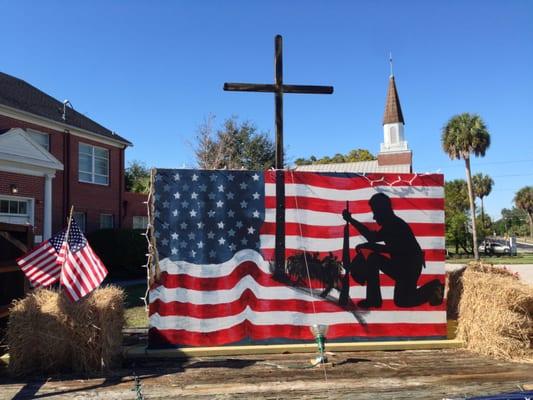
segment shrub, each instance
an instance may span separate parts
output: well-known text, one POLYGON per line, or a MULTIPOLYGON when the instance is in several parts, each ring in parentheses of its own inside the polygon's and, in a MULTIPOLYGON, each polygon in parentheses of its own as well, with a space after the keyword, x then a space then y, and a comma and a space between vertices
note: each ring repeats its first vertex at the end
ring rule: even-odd
POLYGON ((140 230, 124 229, 103 229, 92 232, 87 238, 92 248, 102 260, 109 272, 109 277, 121 279, 135 277, 142 277, 146 276, 146 271, 142 266, 146 264, 147 243, 145 237, 140 234, 144 232, 140 230))

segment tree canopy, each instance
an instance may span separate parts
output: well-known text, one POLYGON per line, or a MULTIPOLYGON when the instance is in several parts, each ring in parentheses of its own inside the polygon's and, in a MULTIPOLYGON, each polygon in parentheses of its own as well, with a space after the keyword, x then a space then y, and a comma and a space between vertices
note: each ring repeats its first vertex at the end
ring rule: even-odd
POLYGON ((457 254, 460 246, 466 252, 468 252, 468 237, 469 235, 467 227, 468 220, 467 213, 469 206, 466 181, 461 179, 456 179, 445 183, 444 189, 445 195, 445 214, 446 236, 447 242, 455 244, 457 254))
POLYGON ((220 129, 213 128, 214 117, 209 117, 198 129, 195 150, 196 161, 199 168, 206 169, 232 169, 265 170, 275 166, 275 145, 265 132, 258 132, 255 125, 247 121, 240 123, 236 117, 227 118, 220 129))
POLYGON ((474 195, 480 199, 481 203, 481 214, 483 227, 487 226, 485 223, 484 206, 484 198, 490 194, 492 190, 492 186, 494 185, 494 181, 490 176, 482 174, 483 173, 478 173, 472 177, 473 181, 473 189, 474 195))
POLYGON ((451 118, 443 129, 442 140, 442 145, 445 152, 453 159, 469 159, 471 154, 484 157, 486 151, 490 146, 490 135, 484 122, 479 115, 467 113, 462 113, 451 118))
POLYGON ((529 220, 530 228, 530 237, 533 237, 533 186, 526 186, 521 189, 515 194, 514 201, 516 206, 526 212, 529 220))
POLYGON ((132 160, 129 164, 125 171, 125 187, 126 191, 141 193, 148 193, 149 189, 150 181, 150 170, 145 165, 145 164, 137 160, 132 160))
POLYGON ((526 212, 520 208, 512 207, 511 209, 503 208, 501 211, 501 219, 497 220, 493 225, 493 227, 497 234, 502 235, 513 235, 526 236, 529 232, 529 225, 527 222, 528 217, 526 212))
POLYGON ((451 118, 443 128, 441 137, 443 150, 449 155, 451 159, 462 159, 465 161, 466 177, 470 207, 472 230, 474 258, 478 259, 476 219, 475 206, 470 164, 470 158, 471 154, 478 156, 484 156, 486 151, 490 145, 490 135, 485 124, 479 115, 474 114, 462 113, 451 118))
POLYGON ((313 155, 308 158, 299 158, 295 160, 295 165, 327 164, 336 163, 342 163, 364 161, 369 161, 377 159, 372 153, 365 149, 354 149, 345 154, 338 153, 331 157, 327 156, 318 159, 313 155))
POLYGON ((493 179, 489 176, 481 173, 477 173, 472 177, 473 181, 473 188, 475 196, 482 199, 490 194, 492 190, 494 183, 493 179))

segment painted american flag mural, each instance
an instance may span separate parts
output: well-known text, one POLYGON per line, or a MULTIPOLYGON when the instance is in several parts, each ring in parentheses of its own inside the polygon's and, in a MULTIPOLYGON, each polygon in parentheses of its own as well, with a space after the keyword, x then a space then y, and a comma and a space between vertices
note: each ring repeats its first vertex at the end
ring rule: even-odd
MULTIPOLYGON (((316 323, 329 325, 328 340, 371 340, 446 337, 446 302, 428 302, 410 307, 397 305, 394 275, 379 274, 382 302, 379 307, 359 307, 359 302, 367 296, 367 284, 358 282, 353 276, 348 279, 350 302, 339 305, 340 288, 338 284, 324 297, 320 297, 324 283, 313 278, 304 285, 297 285, 288 276, 284 279, 273 275, 276 222, 276 188, 274 171, 214 171, 157 169, 154 181, 154 229, 159 261, 159 278, 150 289, 150 346, 213 346, 233 344, 299 342, 313 339, 308 327, 316 323)), ((443 285, 445 277, 443 176, 438 174, 425 175, 405 174, 329 174, 285 171, 285 238, 287 258, 303 253, 320 258, 328 256, 342 260, 345 223, 342 213, 347 203, 352 216, 371 230, 379 230, 368 200, 378 192, 389 198, 396 216, 407 223, 423 253, 424 265, 414 289, 436 282, 443 285)), ((350 259, 356 259, 356 246, 368 240, 352 225, 349 231, 350 259)), ((341 269, 337 284, 345 273, 341 269)))

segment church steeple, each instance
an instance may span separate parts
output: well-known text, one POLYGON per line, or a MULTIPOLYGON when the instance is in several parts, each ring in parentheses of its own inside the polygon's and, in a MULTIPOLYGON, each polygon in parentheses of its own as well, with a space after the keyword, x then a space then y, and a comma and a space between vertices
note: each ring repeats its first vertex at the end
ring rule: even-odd
POLYGON ((394 76, 393 77, 392 73, 389 79, 389 84, 387 92, 385 108, 383 120, 383 125, 393 123, 400 122, 404 125, 404 121, 400 103, 399 98, 396 87, 394 76))
POLYGON ((389 83, 387 91, 384 115, 383 118, 383 127, 384 141, 381 145, 381 153, 404 151, 408 151, 407 143, 404 137, 404 120, 394 76, 392 73, 392 57, 390 58, 391 68, 391 74, 389 78, 389 83))

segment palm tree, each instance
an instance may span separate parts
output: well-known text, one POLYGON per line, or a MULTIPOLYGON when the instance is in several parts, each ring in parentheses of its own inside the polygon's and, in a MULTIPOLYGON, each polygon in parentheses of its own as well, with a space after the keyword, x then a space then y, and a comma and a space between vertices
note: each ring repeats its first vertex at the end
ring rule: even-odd
POLYGON ((470 205, 474 256, 477 261, 479 257, 477 245, 477 239, 475 215, 475 208, 470 163, 470 157, 472 153, 476 156, 484 156, 487 149, 490 145, 490 135, 485 124, 479 115, 467 113, 463 113, 452 117, 444 127, 442 131, 442 142, 443 150, 449 155, 451 159, 463 159, 465 163, 469 201, 470 205))
POLYGON ((483 198, 487 196, 491 193, 492 187, 494 183, 493 179, 490 176, 479 173, 473 176, 473 190, 476 197, 480 198, 481 202, 481 210, 482 224, 485 228, 484 207, 483 198))
POLYGON ((533 186, 526 186, 518 191, 515 195, 514 200, 516 207, 522 209, 527 213, 529 221, 530 229, 530 237, 533 238, 533 186))

